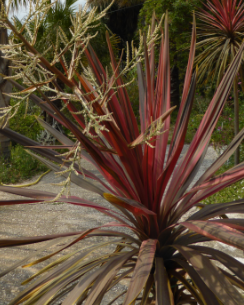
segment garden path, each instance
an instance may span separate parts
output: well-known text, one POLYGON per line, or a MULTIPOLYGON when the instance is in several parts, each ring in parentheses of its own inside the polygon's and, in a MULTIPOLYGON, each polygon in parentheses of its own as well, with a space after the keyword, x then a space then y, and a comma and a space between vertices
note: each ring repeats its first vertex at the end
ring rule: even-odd
MULTIPOLYGON (((38 204, 20 205, 1 207, 0 212, 1 221, 0 224, 0 238, 14 238, 26 236, 35 236, 65 232, 80 231, 90 228, 95 227, 110 221, 110 218, 103 215, 92 209, 80 207, 74 205, 46 203, 48 204, 38 204)), ((2 278, 0 278, 0 304, 5 305, 9 303, 18 292, 25 288, 19 284, 40 269, 35 265, 29 268, 18 268, 2 278)), ((23 259, 28 255, 32 254, 36 257, 42 257, 38 252, 40 246, 36 243, 35 245, 23 246, 11 248, 0 249, 0 272, 17 262, 23 259)), ((53 173, 49 173, 36 185, 29 187, 32 189, 45 190, 57 193, 61 187, 53 184, 62 181, 62 178, 56 177, 53 173)), ((71 183, 71 193, 73 195, 85 198, 101 204, 105 206, 109 205, 97 195, 81 189, 71 183)), ((198 176, 209 167, 216 157, 215 151, 210 147, 200 170, 198 176)), ((218 245, 217 247, 221 248, 225 247, 226 251, 244 262, 243 251, 238 251, 226 246, 218 245)), ((0 199, 17 199, 18 196, 2 193, 0 192, 0 199)), ((95 172, 95 169, 84 161, 83 166, 90 170, 95 172)), ((125 288, 124 283, 114 288, 117 292, 125 288)), ((107 305, 112 296, 110 294, 104 302, 104 305, 107 305)), ((84 242, 85 246, 92 244, 96 238, 91 241, 84 242)), ((48 248, 44 250, 44 255, 51 253, 48 248)), ((36 176, 29 181, 35 181, 36 176)), ((99 249, 99 253, 106 250, 99 249)), ((46 264, 42 263, 43 267, 46 264)))

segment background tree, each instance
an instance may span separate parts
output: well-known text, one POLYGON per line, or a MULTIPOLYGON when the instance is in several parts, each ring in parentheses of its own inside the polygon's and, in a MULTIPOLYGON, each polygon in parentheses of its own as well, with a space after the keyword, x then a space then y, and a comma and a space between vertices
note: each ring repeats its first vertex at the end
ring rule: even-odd
MULTIPOLYGON (((244 34, 244 2, 241 0, 212 0, 207 2, 204 9, 198 10, 197 15, 200 20, 198 35, 199 41, 197 47, 200 53, 196 58, 195 62, 198 67, 199 82, 212 82, 210 83, 216 82, 216 87, 220 82, 230 63, 238 51, 243 40, 244 34)), ((234 130, 235 136, 239 131, 239 114, 238 91, 238 77, 236 77, 233 84, 234 104, 234 130)), ((235 153, 235 164, 239 164, 240 156, 239 149, 237 149, 235 153)), ((239 72, 242 79, 243 60, 239 72)))
MULTIPOLYGON (((137 28, 138 18, 139 13, 145 0, 115 0, 115 2, 108 11, 104 21, 110 30, 119 37, 121 41, 119 45, 120 49, 126 48, 126 44, 127 40, 130 43, 133 39, 137 28)), ((112 2, 109 0, 88 0, 88 3, 92 6, 97 6, 103 9, 112 2)))
POLYGON ((158 17, 168 11, 169 15, 170 48, 171 58, 171 101, 172 105, 179 106, 180 96, 180 84, 183 84, 183 77, 184 75, 188 57, 187 52, 185 49, 189 47, 190 41, 190 36, 192 17, 193 10, 198 6, 202 6, 201 1, 197 0, 188 0, 190 1, 181 0, 175 1, 177 0, 145 0, 139 15, 139 28, 144 29, 145 32, 151 23, 151 18, 154 11, 158 17))
MULTIPOLYGON (((10 83, 3 79, 2 75, 10 75, 9 62, 9 61, 3 58, 4 55, 2 50, 1 52, 0 50, 0 108, 6 107, 10 104, 9 103, 10 98, 4 93, 10 93, 12 89, 12 87, 10 83)), ((0 135, 0 156, 3 156, 8 158, 10 155, 10 141, 6 136, 2 135, 0 135)), ((0 26, 0 43, 1 45, 9 43, 8 42, 8 38, 7 31, 4 27, 0 26)), ((0 8, 1 10, 1 5, 5 5, 3 1, 0 4, 0 8)))

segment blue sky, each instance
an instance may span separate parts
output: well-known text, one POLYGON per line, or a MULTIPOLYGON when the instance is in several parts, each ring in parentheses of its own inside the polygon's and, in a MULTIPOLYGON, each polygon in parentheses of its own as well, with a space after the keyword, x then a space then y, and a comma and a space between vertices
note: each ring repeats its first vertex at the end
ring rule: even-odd
MULTIPOLYGON (((13 12, 13 14, 18 16, 19 19, 21 19, 28 13, 28 9, 26 8, 20 8, 18 12, 16 13, 17 12, 13 12)), ((76 6, 77 4, 77 8, 78 10, 78 6, 81 5, 83 6, 86 2, 86 0, 78 0, 76 6)))

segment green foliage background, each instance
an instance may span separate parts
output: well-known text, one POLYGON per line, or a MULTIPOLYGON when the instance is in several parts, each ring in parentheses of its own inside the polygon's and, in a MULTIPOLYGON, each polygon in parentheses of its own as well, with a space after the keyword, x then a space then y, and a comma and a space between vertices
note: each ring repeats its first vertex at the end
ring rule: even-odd
POLYGON ((183 0, 146 0, 143 5, 143 7, 140 12, 139 19, 138 27, 143 30, 147 32, 148 27, 151 23, 151 18, 154 11, 158 19, 167 11, 169 15, 169 24, 170 46, 171 66, 176 63, 180 71, 180 76, 181 82, 184 75, 187 63, 189 53, 188 52, 190 42, 191 32, 191 28, 193 15, 193 11, 198 7, 198 8, 202 6, 202 2, 198 0, 191 0, 187 1, 183 0))
MULTIPOLYGON (((220 154, 222 148, 227 146, 230 143, 234 136, 234 114, 233 110, 234 104, 232 95, 230 95, 228 99, 218 122, 214 132, 212 136, 210 145, 212 145, 216 152, 220 154)), ((207 108, 209 103, 208 95, 204 96, 201 88, 196 94, 196 97, 189 122, 188 129, 186 137, 186 142, 190 143, 196 131, 207 108)), ((208 198, 203 201, 209 204, 225 202, 236 200, 244 198, 244 179, 230 186, 208 198)), ((217 173, 218 174, 224 173, 228 169, 234 166, 234 154, 228 161, 217 173)), ((241 84, 239 84, 239 88, 240 92, 239 96, 240 108, 240 114, 244 113, 244 95, 241 89, 241 84)), ((240 150, 240 159, 242 163, 244 160, 244 145, 241 143, 240 150)), ((244 128, 244 116, 240 115, 240 129, 244 128)))
MULTIPOLYGON (((46 166, 41 163, 37 160, 28 154, 22 146, 18 144, 12 142, 11 153, 10 160, 4 160, 2 157, 0 160, 0 183, 8 184, 9 183, 16 183, 20 181, 28 179, 34 175, 32 174, 37 174, 46 170, 46 166)), ((30 103, 28 109, 26 109, 26 105, 22 103, 19 108, 17 114, 10 120, 9 125, 11 129, 28 137, 36 141, 38 135, 42 129, 42 128, 35 119, 35 115, 38 116, 40 115, 40 111, 39 107, 35 106, 30 103)), ((10 104, 13 105, 17 102, 12 99, 10 104)))

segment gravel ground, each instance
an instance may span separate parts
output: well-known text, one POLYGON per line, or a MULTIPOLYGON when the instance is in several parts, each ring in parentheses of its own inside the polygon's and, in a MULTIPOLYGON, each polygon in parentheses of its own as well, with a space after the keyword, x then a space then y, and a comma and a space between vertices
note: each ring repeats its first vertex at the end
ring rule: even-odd
MULTIPOLYGON (((0 238, 12 238, 43 235, 65 232, 80 231, 90 228, 96 227, 107 222, 111 221, 111 219, 97 212, 96 210, 73 205, 48 203, 44 204, 38 204, 20 205, 0 207, 0 215, 1 219, 0 228, 0 238)), ((9 303, 17 293, 25 288, 19 284, 40 269, 40 265, 34 266, 27 268, 18 268, 1 278, 0 279, 0 305, 5 305, 9 303)), ((40 253, 40 244, 10 248, 0 249, 1 272, 5 270, 17 262, 22 260, 27 256, 32 254, 35 258, 39 258, 50 253, 47 241, 44 250, 40 253)), ((31 189, 44 190, 56 193, 60 190, 60 186, 52 185, 63 180, 52 173, 49 173, 36 185, 30 187, 31 189)), ((72 184, 71 189, 72 195, 78 196, 99 203, 104 206, 109 205, 97 195, 81 189, 72 184)), ((208 168, 216 157, 215 151, 210 147, 207 154, 198 176, 207 168, 208 168)), ((216 242, 214 246, 222 249, 244 262, 243 256, 243 252, 223 245, 216 246, 216 242)), ((87 247, 101 240, 97 237, 92 240, 81 243, 83 247, 87 247)), ((16 199, 19 197, 0 192, 0 199, 16 199)), ((122 291, 125 288, 123 284, 115 287, 116 292, 122 291)), ((103 303, 104 305, 108 304, 112 297, 111 293, 103 303)), ((89 165, 84 162, 83 166, 92 171, 96 171, 89 165)), ((99 249, 99 255, 106 250, 104 249, 99 249)), ((30 182, 36 180, 35 176, 30 182)), ((46 265, 43 262, 41 266, 46 265)), ((77 245, 72 248, 76 249, 77 245)), ((59 241, 58 246, 61 245, 59 241)))

